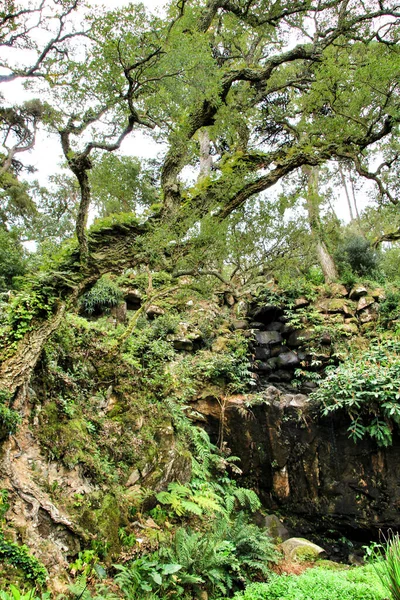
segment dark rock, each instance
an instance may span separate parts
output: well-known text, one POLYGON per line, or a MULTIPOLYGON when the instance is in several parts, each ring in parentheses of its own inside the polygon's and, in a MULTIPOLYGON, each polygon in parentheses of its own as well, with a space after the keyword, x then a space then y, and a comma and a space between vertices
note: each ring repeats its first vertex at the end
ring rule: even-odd
POLYGON ((137 310, 141 307, 142 303, 142 297, 141 292, 137 289, 128 289, 124 294, 124 299, 127 304, 127 309, 130 310, 137 310))
POLYGON ((296 353, 290 351, 280 354, 277 358, 277 366, 281 368, 292 368, 296 367, 299 363, 299 359, 296 353))
POLYGON ((332 342, 330 334, 327 332, 323 332, 320 338, 320 343, 323 345, 331 345, 332 342))
POLYGON ((271 357, 271 351, 269 347, 256 347, 255 351, 255 355, 256 359, 265 361, 271 357))
POLYGON ((283 313, 283 309, 279 306, 274 305, 270 304, 266 304, 256 310, 256 311, 253 315, 254 321, 260 321, 263 323, 268 323, 277 320, 283 313))
POLYGON ((249 326, 250 326, 251 329, 261 329, 265 327, 264 324, 258 321, 252 321, 249 326))
POLYGON ((269 323, 266 327, 267 331, 276 331, 281 332, 284 326, 281 322, 277 321, 276 321, 269 323))
POLYGON ((275 543, 279 543, 288 539, 290 539, 291 535, 288 530, 279 519, 276 515, 266 515, 264 518, 259 520, 258 525, 264 528, 275 543))
POLYGON ((268 363, 261 361, 260 360, 257 364, 257 371, 258 371, 264 374, 267 373, 269 373, 268 374, 272 372, 272 368, 271 367, 268 363))
POLYGON ((275 345, 271 346, 271 356, 274 357, 279 355, 289 350, 287 346, 282 345, 278 344, 279 345, 275 345))
POLYGON ((269 376, 269 381, 277 383, 284 382, 289 382, 293 379, 293 374, 287 371, 280 369, 275 371, 269 376))
POLYGON ((256 340, 259 344, 264 346, 272 344, 277 344, 281 342, 282 341, 282 337, 280 333, 276 331, 260 331, 262 332, 257 332, 255 336, 256 340))

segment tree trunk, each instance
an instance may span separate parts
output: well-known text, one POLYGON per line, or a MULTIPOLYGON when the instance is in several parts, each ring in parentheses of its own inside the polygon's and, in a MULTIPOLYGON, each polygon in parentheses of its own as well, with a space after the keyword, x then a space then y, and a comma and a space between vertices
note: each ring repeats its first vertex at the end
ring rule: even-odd
POLYGON ((29 381, 30 376, 38 361, 44 345, 51 335, 59 326, 65 313, 65 302, 61 302, 55 315, 49 320, 45 321, 32 331, 27 333, 25 337, 19 343, 16 353, 4 361, 0 367, 0 386, 11 393, 15 392, 29 381))
MULTIPOLYGON (((80 256, 79 250, 73 252, 64 259, 62 263, 54 265, 54 270, 48 275, 52 288, 52 295, 57 299, 55 312, 51 317, 45 320, 33 318, 34 329, 28 331, 14 351, 12 343, 5 344, 4 353, 6 358, 0 366, 0 389, 6 390, 13 394, 17 393, 24 388, 29 381, 31 374, 39 359, 44 346, 50 337, 60 324, 65 314, 67 304, 73 306, 79 297, 88 289, 104 274, 108 272, 118 273, 129 267, 134 267, 143 256, 141 252, 141 236, 148 231, 148 224, 139 225, 135 222, 119 224, 104 228, 98 231, 89 232, 87 240, 89 254, 84 269, 78 260, 80 256)), ((49 294, 49 285, 43 286, 44 294, 49 294)), ((40 294, 41 289, 38 285, 35 290, 36 295, 40 294)))
POLYGON ((207 129, 203 129, 199 131, 200 153, 200 172, 198 178, 198 182, 210 175, 212 166, 212 157, 210 151, 211 150, 210 143, 209 135, 207 129))
POLYGON ((307 165, 302 167, 303 172, 307 175, 308 181, 308 187, 306 197, 306 203, 308 214, 308 219, 312 235, 315 241, 318 260, 322 270, 324 277, 326 283, 330 283, 338 278, 337 270, 333 259, 329 252, 324 239, 320 215, 320 207, 321 199, 318 190, 318 184, 319 168, 313 167, 307 165))

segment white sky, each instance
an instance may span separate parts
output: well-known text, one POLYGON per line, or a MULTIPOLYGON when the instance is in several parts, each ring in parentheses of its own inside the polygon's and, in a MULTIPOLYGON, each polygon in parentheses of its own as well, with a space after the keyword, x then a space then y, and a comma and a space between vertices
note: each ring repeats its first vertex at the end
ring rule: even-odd
MULTIPOLYGON (((21 156, 24 163, 33 165, 37 170, 31 177, 38 180, 44 186, 49 176, 62 170, 60 166, 63 159, 61 151, 59 137, 55 134, 51 135, 42 130, 38 135, 35 147, 32 151, 21 156)), ((147 158, 156 157, 162 148, 142 132, 138 131, 126 138, 120 150, 122 154, 147 158)), ((24 90, 22 81, 18 80, 13 82, 2 84, 0 90, 9 103, 21 103, 27 99, 37 97, 37 93, 24 90)), ((349 221, 349 212, 343 190, 337 190, 337 199, 331 202, 338 217, 346 222, 349 221)), ((131 3, 130 0, 89 0, 92 6, 104 6, 109 9, 124 7, 131 3)), ((148 0, 143 3, 149 9, 160 13, 165 4, 165 0, 148 0)), ((360 210, 369 204, 366 191, 359 193, 357 199, 360 210)), ((27 4, 27 0, 23 0, 22 4, 27 4)), ((140 2, 133 0, 134 4, 140 2)))

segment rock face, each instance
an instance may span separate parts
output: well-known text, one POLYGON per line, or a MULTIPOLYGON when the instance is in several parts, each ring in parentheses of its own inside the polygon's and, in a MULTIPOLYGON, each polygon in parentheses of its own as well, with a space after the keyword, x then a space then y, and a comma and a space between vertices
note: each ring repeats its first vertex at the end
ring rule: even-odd
MULTIPOLYGON (((329 418, 319 416, 304 394, 286 394, 271 385, 263 394, 264 402, 251 406, 252 418, 244 418, 244 401, 233 397, 225 411, 225 438, 234 455, 241 458, 240 466, 243 472, 241 483, 255 488, 268 508, 289 513, 309 522, 313 531, 331 527, 354 539, 368 539, 381 528, 397 528, 400 505, 400 438, 394 435, 393 446, 386 449, 377 448, 373 442, 363 440, 356 443, 349 439, 347 429, 349 424, 345 418, 338 415, 329 418)), ((218 403, 209 398, 193 407, 206 417, 208 430, 213 440, 217 437, 219 421, 218 403)))

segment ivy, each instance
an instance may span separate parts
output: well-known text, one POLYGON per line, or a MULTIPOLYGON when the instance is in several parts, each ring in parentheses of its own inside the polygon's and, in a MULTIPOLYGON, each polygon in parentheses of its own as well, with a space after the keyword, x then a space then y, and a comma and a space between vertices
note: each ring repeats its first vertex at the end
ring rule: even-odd
POLYGON ((24 572, 26 579, 33 581, 38 585, 45 585, 48 574, 47 571, 40 561, 29 553, 29 549, 24 545, 20 546, 13 542, 6 541, 2 532, 0 532, 0 561, 3 561, 15 567, 22 569, 24 572))

